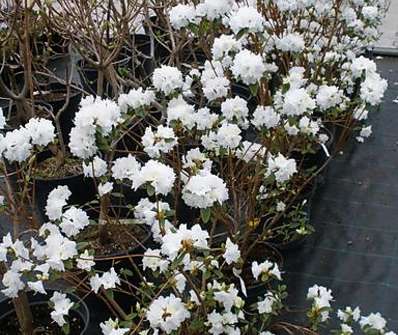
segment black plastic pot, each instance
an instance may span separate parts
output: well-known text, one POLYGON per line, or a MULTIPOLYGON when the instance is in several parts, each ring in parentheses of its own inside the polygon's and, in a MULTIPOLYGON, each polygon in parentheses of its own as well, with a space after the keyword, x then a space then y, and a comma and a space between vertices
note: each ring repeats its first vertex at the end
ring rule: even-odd
POLYGON ((268 289, 268 283, 264 283, 259 281, 255 281, 252 274, 251 267, 252 262, 256 261, 260 264, 267 260, 272 262, 278 264, 279 268, 283 267, 283 257, 281 253, 271 244, 266 242, 260 242, 252 252, 243 270, 243 275, 246 285, 247 297, 245 300, 248 305, 256 303, 264 298, 264 296, 268 289))
POLYGON ((133 76, 142 80, 149 80, 155 68, 154 60, 152 54, 152 43, 151 39, 148 35, 140 34, 134 34, 130 36, 128 52, 131 53, 131 67, 134 71, 133 76))
MULTIPOLYGON (((39 213, 41 214, 43 220, 48 219, 45 213, 45 207, 49 193, 55 188, 59 186, 68 186, 68 187, 72 194, 67 203, 81 206, 94 199, 95 199, 96 193, 94 182, 91 178, 84 178, 83 173, 78 175, 70 176, 62 178, 55 178, 49 179, 34 177, 34 181, 36 201, 39 213)), ((46 151, 39 154, 36 161, 41 162, 53 156, 50 151, 46 151)))
MULTIPOLYGON (((287 241, 282 240, 277 237, 268 242, 273 246, 282 253, 296 250, 302 246, 306 241, 310 235, 296 235, 295 238, 287 241)), ((300 203, 306 199, 306 203, 304 208, 305 216, 309 222, 311 218, 311 212, 313 199, 316 189, 316 183, 309 191, 299 196, 298 200, 295 202, 300 203)))
POLYGON ((168 29, 163 27, 158 17, 157 16, 153 16, 148 19, 151 23, 151 27, 148 26, 147 21, 144 25, 146 35, 150 36, 153 35, 154 51, 154 55, 156 63, 164 64, 170 56, 170 51, 164 46, 169 44, 170 46, 170 41, 168 41, 169 35, 168 29))
MULTIPOLYGON (((298 151, 293 151, 292 156, 298 163, 302 161, 302 168, 307 169, 314 168, 316 170, 323 166, 328 159, 326 153, 320 144, 316 144, 315 152, 311 153, 308 153, 304 155, 298 151)), ((326 134, 329 138, 325 145, 328 150, 331 155, 332 151, 334 142, 334 135, 328 128, 322 128, 321 132, 326 134)))
MULTIPOLYGON (((94 269, 98 271, 107 272, 112 266, 117 271, 123 268, 131 269, 132 266, 131 261, 128 257, 122 257, 131 254, 143 254, 145 251, 151 238, 151 234, 147 227, 143 225, 138 226, 143 230, 143 234, 146 238, 141 239, 137 245, 126 250, 121 250, 104 255, 96 254, 95 257, 95 263, 94 269)), ((119 220, 126 219, 133 219, 133 212, 124 206, 112 206, 109 210, 108 216, 111 217, 113 216, 119 220)), ((87 212, 91 220, 98 222, 100 212, 98 208, 88 209, 87 212)), ((140 266, 142 263, 142 257, 134 257, 133 261, 136 266, 140 266)), ((132 276, 131 280, 133 280, 138 279, 132 276)))
MULTIPOLYGON (((79 305, 77 309, 70 310, 69 315, 72 316, 77 317, 81 320, 83 328, 79 334, 72 334, 75 335, 84 335, 88 333, 88 328, 90 320, 90 313, 87 306, 84 301, 80 300, 79 297, 72 293, 68 293, 67 296, 74 302, 79 305)), ((48 295, 44 295, 39 293, 34 294, 30 292, 28 294, 28 299, 30 303, 30 306, 44 305, 48 305, 49 300, 53 293, 53 290, 47 290, 48 295)), ((0 319, 2 320, 6 319, 15 313, 12 303, 12 299, 4 299, 0 304, 0 319)))

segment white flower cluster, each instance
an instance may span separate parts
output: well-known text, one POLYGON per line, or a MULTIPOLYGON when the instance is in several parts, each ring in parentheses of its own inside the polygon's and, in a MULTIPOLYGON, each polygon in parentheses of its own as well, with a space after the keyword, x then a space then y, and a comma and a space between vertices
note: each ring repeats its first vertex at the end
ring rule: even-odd
POLYGON ((265 64, 261 56, 254 53, 247 49, 244 49, 235 56, 231 69, 231 70, 236 79, 240 79, 244 84, 249 85, 257 84, 264 74, 266 70, 265 64))
POLYGON ((182 191, 182 198, 187 205, 192 207, 199 208, 206 208, 214 206, 216 203, 221 204, 229 198, 228 191, 227 187, 223 180, 217 176, 210 173, 203 173, 191 177, 187 183, 184 187, 182 191))
POLYGON ((330 313, 328 309, 328 308, 332 307, 331 306, 330 302, 333 300, 332 291, 322 286, 314 285, 313 287, 309 288, 307 295, 307 299, 312 300, 313 302, 313 307, 311 307, 315 310, 320 311, 321 318, 321 322, 324 322, 329 319, 329 315, 330 313))
POLYGON ((144 151, 152 158, 159 158, 162 153, 169 153, 177 143, 177 139, 173 129, 169 127, 164 127, 163 125, 159 125, 154 133, 150 127, 146 128, 144 136, 142 138, 142 143, 144 147, 144 151))
POLYGON ((150 323, 151 328, 156 330, 160 330, 168 334, 180 328, 181 323, 190 317, 190 313, 180 298, 177 297, 173 294, 169 294, 171 295, 165 297, 161 296, 152 302, 146 314, 146 317, 150 323))
POLYGON ((165 94, 165 95, 169 95, 174 92, 178 90, 182 90, 184 86, 184 82, 182 73, 177 68, 169 66, 163 65, 159 68, 155 69, 153 74, 152 81, 153 85, 156 90, 165 94))
POLYGON ((275 157, 269 155, 268 162, 267 175, 274 175, 275 179, 278 183, 282 183, 288 181, 297 171, 297 165, 295 159, 288 159, 280 153, 275 157))
POLYGON ((10 162, 16 162, 21 163, 29 158, 32 154, 32 149, 36 146, 46 146, 55 140, 55 128, 51 121, 49 120, 37 118, 32 118, 26 125, 12 131, 7 132, 5 136, 0 135, 0 154, 10 162))
POLYGON ((210 131, 209 134, 203 135, 201 138, 203 146, 208 150, 218 152, 221 148, 228 149, 232 150, 237 148, 240 144, 242 138, 241 133, 241 129, 237 125, 229 123, 224 123, 215 131, 210 131))
POLYGON ((95 155, 98 149, 96 143, 96 133, 99 132, 103 136, 109 136, 114 127, 123 120, 120 107, 114 101, 107 99, 102 99, 98 97, 88 96, 81 101, 80 105, 80 109, 76 115, 74 122, 74 126, 71 131, 69 147, 72 153, 78 157, 84 159, 88 159, 95 155))
POLYGON ((137 110, 142 107, 149 106, 155 101, 155 95, 153 91, 149 90, 144 90, 141 88, 137 88, 139 89, 134 89, 130 90, 127 94, 121 94, 118 99, 118 104, 120 107, 122 113, 127 113, 129 109, 137 110))

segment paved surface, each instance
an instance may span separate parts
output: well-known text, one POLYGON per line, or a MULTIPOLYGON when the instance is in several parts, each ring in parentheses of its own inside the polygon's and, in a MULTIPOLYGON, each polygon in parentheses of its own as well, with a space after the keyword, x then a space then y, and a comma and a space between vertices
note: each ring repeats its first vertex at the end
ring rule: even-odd
POLYGON ((383 24, 381 28, 382 35, 379 42, 375 45, 379 47, 398 48, 398 0, 391 0, 391 4, 388 12, 383 24))
POLYGON ((301 307, 305 302, 306 289, 316 283, 330 287, 335 293, 337 307, 360 305, 364 313, 378 311, 388 318, 394 331, 398 331, 398 306, 396 302, 398 295, 398 177, 398 105, 392 102, 398 95, 398 86, 393 83, 398 82, 398 58, 385 58, 378 61, 382 75, 390 81, 382 111, 373 113, 371 120, 374 134, 371 139, 363 144, 352 143, 346 149, 344 154, 332 162, 326 177, 326 182, 317 194, 313 208, 312 217, 316 232, 306 243, 303 248, 290 253, 286 258, 286 269, 291 295, 296 297, 290 301, 301 307))

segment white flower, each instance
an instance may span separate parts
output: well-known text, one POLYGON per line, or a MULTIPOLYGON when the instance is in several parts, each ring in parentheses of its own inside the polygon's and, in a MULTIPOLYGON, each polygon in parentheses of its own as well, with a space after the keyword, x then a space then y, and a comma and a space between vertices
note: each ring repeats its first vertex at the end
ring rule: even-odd
POLYGON ((343 99, 343 92, 340 90, 335 86, 322 85, 319 89, 316 98, 317 105, 319 106, 322 111, 335 107, 342 103, 343 99))
POLYGON ((282 51, 287 52, 291 52, 298 53, 303 51, 305 47, 305 42, 303 38, 300 34, 296 33, 291 33, 281 38, 276 38, 275 43, 276 48, 282 51))
POLYGON ((261 56, 253 53, 246 48, 238 53, 235 57, 233 64, 231 68, 232 72, 235 77, 240 79, 244 84, 249 85, 255 84, 262 78, 264 73, 266 69, 265 65, 261 56))
POLYGON ((92 270, 91 269, 95 264, 94 260, 94 256, 90 255, 88 251, 89 250, 85 250, 83 254, 80 254, 78 259, 77 260, 77 267, 82 270, 88 271, 92 270))
POLYGON ((1 145, 3 148, 3 154, 6 159, 11 162, 15 161, 20 163, 26 160, 30 156, 32 147, 33 147, 31 141, 31 136, 28 130, 22 127, 6 133, 5 137, 1 137, 1 141, 2 141, 1 145))
POLYGON ((180 298, 176 298, 173 293, 166 297, 161 296, 152 302, 146 314, 146 317, 150 324, 151 328, 156 330, 158 329, 168 334, 178 329, 184 321, 190 317, 190 313, 186 308, 180 298))
POLYGON ((197 15, 203 17, 207 17, 208 20, 212 21, 215 19, 221 18, 230 11, 232 7, 235 2, 234 0, 216 0, 218 1, 210 0, 203 0, 205 1, 197 5, 197 9, 196 11, 197 15))
POLYGON ((370 125, 371 126, 364 127, 361 129, 360 136, 367 138, 372 134, 372 126, 370 125))
POLYGON ((257 281, 259 279, 258 278, 264 274, 267 276, 272 276, 278 280, 282 280, 281 275, 281 273, 279 269, 278 264, 270 262, 268 260, 264 262, 259 264, 255 260, 252 264, 252 268, 251 268, 253 276, 257 281))
POLYGON ((188 169, 188 168, 194 171, 197 170, 202 174, 206 174, 207 173, 202 170, 208 171, 206 172, 210 173, 212 162, 213 161, 209 160, 205 154, 201 152, 199 148, 195 148, 188 151, 185 156, 182 157, 183 167, 184 169, 188 169))
POLYGON ((153 91, 148 90, 144 91, 141 87, 137 89, 132 89, 126 94, 120 94, 118 100, 118 104, 122 112, 122 113, 126 113, 129 108, 136 109, 142 107, 151 105, 155 100, 155 95, 153 91))
POLYGON ((358 57, 353 60, 350 68, 352 73, 353 78, 360 78, 365 71, 365 75, 376 73, 377 67, 375 62, 369 59, 362 56, 358 57))
POLYGON ((224 101, 221 105, 221 111, 226 120, 231 121, 235 121, 239 125, 247 129, 248 124, 247 117, 249 113, 249 108, 248 110, 247 102, 243 99, 237 96, 235 98, 231 98, 224 101))
POLYGON ((228 123, 223 123, 221 127, 218 129, 217 134, 217 142, 219 146, 229 149, 234 149, 239 146, 240 142, 242 138, 240 134, 241 134, 241 130, 237 125, 228 123))
POLYGON ((231 35, 227 35, 223 34, 215 39, 212 48, 212 53, 214 60, 221 61, 224 66, 230 66, 232 63, 232 54, 239 52, 242 48, 242 40, 237 40, 231 35))
POLYGON ((111 168, 112 176, 112 177, 119 180, 127 179, 131 181, 132 181, 140 169, 141 167, 140 163, 136 160, 137 159, 130 154, 126 157, 124 157, 116 159, 113 163, 112 170, 111 168))
POLYGON ((273 311, 273 306, 276 301, 277 303, 277 298, 274 296, 272 292, 269 292, 265 294, 264 300, 261 301, 257 303, 257 307, 259 314, 271 314, 273 311))
POLYGON ((88 127, 90 128, 94 126, 99 127, 103 134, 107 135, 111 132, 112 128, 116 126, 121 120, 121 112, 120 108, 117 103, 109 99, 102 99, 98 97, 89 96, 83 99, 82 99, 80 103, 81 107, 75 118, 74 123, 76 127, 88 127))
POLYGON ((175 98, 170 101, 167 108, 167 121, 169 125, 173 121, 180 121, 185 128, 190 129, 194 127, 195 123, 195 119, 194 106, 190 105, 184 100, 182 96, 177 97, 179 98, 175 98))
POLYGON ((64 271, 65 269, 64 262, 72 258, 77 255, 77 247, 76 242, 70 240, 66 237, 62 236, 60 232, 52 231, 47 237, 44 241, 44 244, 39 244, 35 245, 34 250, 34 255, 38 258, 46 261, 50 268, 59 271, 64 271))
POLYGON ((130 330, 129 328, 120 328, 118 323, 118 319, 117 318, 114 322, 110 317, 110 319, 100 324, 100 327, 103 335, 123 335, 127 334, 130 330))
POLYGON ((77 235, 79 232, 89 225, 89 218, 85 211, 79 208, 73 206, 66 211, 65 211, 63 215, 61 220, 60 227, 65 234, 69 237, 77 235))
POLYGON ((222 76, 216 76, 218 77, 211 78, 204 81, 202 77, 202 87, 204 95, 209 101, 212 101, 227 96, 229 90, 230 84, 230 82, 226 77, 222 76))
POLYGON ((47 293, 44 288, 43 283, 41 280, 39 280, 35 282, 28 281, 30 282, 27 282, 28 287, 33 291, 39 293, 44 294, 46 295, 47 293))
POLYGON ((364 143, 364 139, 370 137, 372 133, 372 125, 365 127, 362 128, 358 137, 356 137, 357 141, 362 143, 363 141, 364 143))
POLYGON ((136 190, 141 186, 145 184, 151 185, 156 193, 166 195, 170 192, 173 186, 176 177, 174 172, 172 168, 159 162, 151 160, 145 164, 137 174, 133 181, 133 188, 136 190))
POLYGON ((182 198, 187 205, 192 207, 199 208, 206 208, 214 206, 215 202, 221 204, 229 198, 228 191, 226 185, 222 179, 215 175, 208 173, 204 173, 206 174, 192 176, 184 187, 182 191, 182 198))
POLYGON ((311 113, 316 106, 315 102, 304 88, 294 88, 290 89, 285 93, 284 98, 283 106, 282 110, 285 115, 290 116, 301 115, 307 112, 311 113))
POLYGON ((340 320, 344 322, 347 322, 351 316, 353 320, 354 321, 356 322, 359 321, 361 315, 360 314, 361 312, 358 306, 354 310, 350 307, 346 307, 344 310, 340 310, 339 308, 337 315, 340 320))
POLYGON ((382 317, 380 313, 372 313, 367 316, 362 316, 359 322, 363 330, 366 327, 370 327, 368 328, 376 330, 380 331, 383 331, 386 326, 386 320, 382 317))
POLYGON ((264 31, 264 25, 265 21, 263 17, 256 9, 252 7, 248 7, 244 6, 239 8, 232 16, 230 19, 229 24, 232 30, 237 35, 241 30, 245 29, 249 32, 253 32, 255 33, 264 31))
POLYGON ((95 127, 87 126, 89 127, 73 127, 70 134, 70 138, 69 147, 71 152, 78 157, 83 159, 87 159, 91 157, 96 153, 98 149, 96 145, 95 127))
POLYGON ((237 244, 235 244, 228 238, 226 242, 225 249, 225 253, 224 251, 223 257, 228 265, 233 264, 231 263, 236 263, 239 259, 241 255, 241 253, 237 244))
POLYGON ((50 302, 54 304, 53 309, 55 310, 50 313, 51 317, 61 328, 66 322, 64 318, 64 317, 68 315, 70 310, 74 304, 66 295, 58 292, 54 292, 53 296, 50 298, 50 302))
POLYGON ((235 288, 234 284, 229 285, 229 287, 223 284, 220 285, 218 282, 213 282, 213 289, 215 290, 214 295, 214 300, 222 304, 226 312, 232 311, 231 310, 233 306, 235 306, 238 301, 240 301, 240 297, 238 295, 239 291, 235 288))
POLYGON ((258 106, 254 112, 253 114, 253 118, 250 122, 258 129, 262 129, 260 128, 264 127, 268 129, 274 128, 279 124, 280 120, 280 115, 275 111, 273 107, 269 106, 258 106))
POLYGON ((67 200, 68 200, 72 193, 71 192, 67 186, 58 186, 58 187, 54 189, 49 193, 46 206, 45 208, 47 217, 53 221, 61 218, 62 214, 62 208, 67 204, 67 200))
POLYGON ((162 92, 166 95, 170 95, 172 93, 177 90, 181 90, 184 86, 184 82, 182 74, 176 67, 167 66, 163 65, 159 68, 155 69, 153 74, 152 81, 154 86, 157 90, 162 92))
POLYGON ((341 331, 345 334, 353 334, 353 330, 352 327, 348 326, 350 325, 345 324, 341 324, 341 331))
POLYGON ((52 122, 49 120, 37 118, 33 118, 24 126, 30 135, 31 139, 33 145, 38 145, 45 146, 49 144, 54 141, 55 137, 55 128, 52 122))
POLYGON ((238 323, 238 319, 237 315, 231 312, 231 311, 220 314, 214 310, 207 315, 207 321, 205 324, 210 327, 207 333, 214 335, 226 334, 233 335, 239 335, 240 333, 239 329, 234 327, 238 323))
POLYGON ((209 233, 205 230, 201 229, 200 225, 196 224, 189 230, 185 224, 181 224, 176 231, 169 231, 163 236, 161 250, 162 254, 166 255, 171 259, 169 260, 174 260, 180 251, 188 249, 192 247, 199 249, 208 249, 207 239, 209 238, 209 233))
POLYGON ((386 90, 388 86, 388 82, 384 79, 382 79, 378 73, 372 73, 367 75, 365 81, 361 84, 360 93, 361 98, 366 102, 373 106, 375 106, 381 103, 383 97, 386 90))
POLYGON ((25 284, 22 282, 21 277, 22 275, 18 272, 13 270, 9 270, 3 274, 2 283, 3 284, 5 288, 1 292, 5 295, 10 298, 14 298, 18 297, 18 293, 25 288, 25 284))
POLYGON ((116 285, 120 285, 120 280, 118 276, 113 267, 109 270, 109 271, 102 274, 102 276, 101 276, 97 273, 92 277, 90 279, 90 285, 93 291, 97 294, 102 285, 105 290, 109 289, 116 288, 116 285))
POLYGON ((256 158, 260 159, 264 157, 266 150, 264 146, 260 144, 254 143, 248 141, 244 141, 243 143, 242 141, 242 148, 238 150, 237 149, 236 156, 239 158, 243 160, 248 163, 256 158))
POLYGON ((196 14, 195 7, 190 5, 177 4, 179 5, 175 6, 170 10, 169 15, 171 25, 176 29, 180 29, 187 26, 191 23, 194 23, 196 20, 196 14))
POLYGON ((174 276, 175 288, 177 289, 179 293, 183 294, 185 290, 186 286, 187 279, 186 278, 182 273, 175 272, 174 276))
POLYGON ((200 109, 195 113, 194 118, 195 123, 198 130, 204 130, 213 128, 218 119, 218 115, 214 113, 209 112, 211 110, 206 107, 200 109))
POLYGON ((316 121, 311 120, 311 119, 306 116, 304 116, 300 119, 299 124, 299 126, 300 130, 303 134, 315 136, 319 131, 320 130, 319 123, 316 121))
POLYGON ((276 210, 279 212, 283 212, 286 208, 286 204, 284 202, 280 201, 277 202, 276 210))
MULTIPOLYGON (((314 287, 309 288, 307 295, 307 299, 313 300, 313 307, 317 310, 325 309, 326 308, 330 308, 330 302, 333 300, 332 291, 324 287, 316 285, 312 286, 314 287)), ((321 312, 321 321, 324 322, 329 319, 329 310, 325 310, 321 312)))
POLYGON ((270 156, 268 159, 268 165, 267 174, 269 175, 274 174, 276 181, 281 183, 286 181, 290 179, 297 171, 297 167, 296 163, 294 159, 288 159, 284 157, 280 152, 276 157, 270 156))
POLYGON ((288 122, 284 125, 284 127, 288 135, 292 136, 296 136, 299 132, 299 130, 295 125, 291 126, 290 125, 288 122))
POLYGON ((113 188, 113 183, 111 182, 108 182, 104 183, 100 183, 98 186, 98 192, 100 197, 101 197, 112 192, 113 188))
POLYGON ((88 164, 87 165, 83 162, 82 167, 83 165, 83 172, 85 177, 91 177, 91 178, 95 177, 97 178, 103 176, 107 173, 107 164, 104 160, 97 156, 95 156, 93 160, 88 164))
POLYGON ((164 259, 161 255, 161 250, 158 249, 154 250, 150 248, 149 248, 145 251, 143 259, 143 269, 149 268, 154 272, 158 270, 158 268, 160 273, 164 272, 168 267, 170 262, 169 261, 164 259))
POLYGON ((369 20, 373 20, 377 19, 379 13, 378 12, 378 8, 375 6, 364 6, 362 9, 362 14, 364 17, 365 18, 369 20))
POLYGON ((164 214, 165 212, 170 211, 170 207, 168 203, 163 202, 159 201, 155 203, 156 202, 152 202, 147 198, 142 198, 134 208, 134 214, 135 218, 148 225, 151 226, 158 222, 157 217, 164 214))

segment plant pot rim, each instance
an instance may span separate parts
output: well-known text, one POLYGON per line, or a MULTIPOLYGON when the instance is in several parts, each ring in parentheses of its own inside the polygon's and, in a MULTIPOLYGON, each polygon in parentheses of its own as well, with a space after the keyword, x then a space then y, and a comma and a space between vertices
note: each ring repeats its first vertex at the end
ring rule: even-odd
MULTIPOLYGON (((150 230, 147 225, 144 224, 136 225, 136 227, 139 227, 144 233, 145 231, 145 237, 139 241, 140 243, 133 247, 130 247, 124 250, 121 250, 115 251, 105 255, 102 254, 94 255, 94 260, 97 261, 108 261, 108 259, 102 259, 100 258, 105 258, 123 256, 130 254, 134 250, 143 246, 146 247, 145 245, 150 239, 152 235, 151 231, 150 230)), ((111 205, 110 208, 123 209, 128 209, 128 207, 121 205, 111 205)), ((90 209, 93 210, 99 210, 98 207, 91 207, 93 208, 85 209, 86 213, 90 211, 90 209)), ((97 226, 100 226, 98 222, 95 224, 91 224, 89 225, 93 227, 97 226)), ((123 224, 115 224, 119 226, 123 225, 123 224)), ((129 224, 125 224, 127 227, 128 225, 129 224)))
MULTIPOLYGON (((49 300, 49 293, 52 292, 58 291, 67 295, 67 297, 71 298, 72 302, 79 304, 79 308, 73 310, 78 314, 84 324, 83 328, 79 335, 83 335, 87 333, 88 327, 90 323, 90 312, 86 303, 81 299, 76 294, 68 292, 63 292, 62 289, 58 290, 54 289, 47 289, 47 295, 42 294, 38 293, 35 294, 31 291, 27 292, 27 294, 31 294, 37 299, 42 299, 38 301, 29 302, 29 306, 35 306, 45 304, 47 304, 49 300)), ((9 316, 16 311, 14 307, 8 311, 0 315, 0 319, 3 319, 9 316)), ((12 300, 11 298, 7 298, 0 301, 0 304, 9 304, 12 300)), ((77 333, 73 335, 78 335, 77 333)))
MULTIPOLYGON (((84 178, 84 173, 82 172, 80 173, 66 176, 62 177, 51 177, 45 178, 38 176, 34 176, 33 174, 32 178, 34 181, 43 182, 59 182, 65 180, 69 180, 81 178, 84 178)), ((46 161, 48 159, 53 157, 53 153, 49 150, 39 152, 36 156, 36 162, 39 163, 46 161), (40 159, 42 158, 43 155, 45 159, 40 159), (49 153, 50 156, 46 157, 49 153)))

